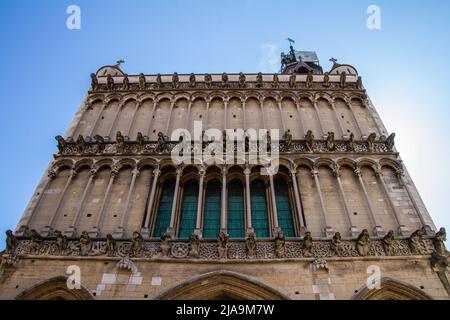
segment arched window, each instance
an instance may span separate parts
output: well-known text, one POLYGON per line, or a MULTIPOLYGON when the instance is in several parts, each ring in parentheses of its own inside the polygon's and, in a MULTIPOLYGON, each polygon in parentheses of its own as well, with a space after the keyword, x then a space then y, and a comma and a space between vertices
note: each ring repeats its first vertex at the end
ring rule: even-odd
POLYGON ((264 182, 260 180, 254 180, 251 184, 251 198, 252 220, 252 226, 254 229, 257 237, 269 237, 269 226, 267 205, 266 192, 266 187, 264 182))
POLYGON ((221 183, 217 180, 211 180, 207 185, 205 199, 204 212, 203 235, 204 238, 215 238, 220 230, 221 203, 221 183))
POLYGON ((175 181, 172 179, 166 181, 163 185, 158 208, 156 221, 154 230, 153 237, 161 237, 166 231, 170 224, 171 212, 173 200, 174 191, 175 187, 175 181))
POLYGON ((287 237, 295 237, 295 232, 292 215, 288 186, 286 180, 281 178, 276 179, 274 184, 275 188, 276 204, 277 208, 278 222, 279 226, 283 231, 284 235, 287 237))
POLYGON ((227 227, 228 233, 231 238, 243 238, 245 234, 244 206, 244 192, 242 184, 239 180, 234 180, 229 183, 228 188, 228 204, 227 211, 228 215, 227 222, 227 227))
POLYGON ((196 218, 198 202, 198 185, 197 181, 193 180, 189 180, 184 186, 183 197, 180 222, 179 233, 179 238, 188 238, 194 231, 196 224, 196 218))

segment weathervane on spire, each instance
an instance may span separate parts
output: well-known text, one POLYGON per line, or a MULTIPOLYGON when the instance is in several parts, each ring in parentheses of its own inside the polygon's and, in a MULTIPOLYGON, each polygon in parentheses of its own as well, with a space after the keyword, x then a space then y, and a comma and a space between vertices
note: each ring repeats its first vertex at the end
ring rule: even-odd
POLYGON ((126 61, 121 59, 117 61, 115 67, 118 67, 116 68, 120 67, 121 64, 126 63, 124 62, 126 61))
POLYGON ((290 51, 291 57, 292 57, 294 61, 296 61, 294 47, 293 49, 293 44, 295 44, 295 41, 292 39, 288 37, 286 40, 289 42, 290 46, 290 51))

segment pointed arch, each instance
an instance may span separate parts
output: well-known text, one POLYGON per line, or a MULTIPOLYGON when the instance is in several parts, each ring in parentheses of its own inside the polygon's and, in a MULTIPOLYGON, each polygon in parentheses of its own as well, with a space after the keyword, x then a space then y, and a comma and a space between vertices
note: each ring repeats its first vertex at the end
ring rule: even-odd
POLYGON ((85 287, 81 286, 81 288, 76 290, 71 290, 67 288, 67 277, 62 276, 58 276, 39 283, 25 290, 21 293, 14 299, 19 300, 94 300, 94 298, 91 294, 85 287))
POLYGON ((421 290, 405 282, 388 277, 381 278, 380 289, 369 289, 365 284, 352 298, 352 300, 434 300, 428 294, 421 290))
POLYGON ((287 296, 260 281, 246 275, 226 270, 219 270, 200 275, 175 285, 156 297, 157 300, 180 300, 225 299, 223 298, 241 300, 239 299, 252 300, 290 300, 287 296))

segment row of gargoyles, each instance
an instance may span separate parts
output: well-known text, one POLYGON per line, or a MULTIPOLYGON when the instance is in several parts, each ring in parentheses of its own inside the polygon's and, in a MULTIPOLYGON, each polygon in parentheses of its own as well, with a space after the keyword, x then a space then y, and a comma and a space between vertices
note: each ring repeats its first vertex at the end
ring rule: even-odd
MULTIPOLYGON (((145 75, 140 73, 137 88, 144 91, 147 87, 147 81, 145 75)), ((116 89, 115 80, 111 75, 107 75, 106 84, 106 88, 111 91, 116 89)), ((238 84, 239 88, 245 88, 247 85, 246 75, 241 72, 238 79, 238 84)), ((188 84, 189 88, 195 88, 197 85, 197 79, 195 73, 190 73, 188 84)), ((99 86, 98 79, 95 74, 91 74, 91 87, 92 91, 98 90, 99 86)), ((128 75, 124 74, 122 82, 121 90, 130 90, 130 83, 128 75)), ((171 83, 173 88, 179 88, 180 83, 178 74, 176 72, 172 75, 172 79, 171 83)), ((306 88, 311 88, 313 85, 313 74, 308 72, 305 83, 306 88)), ((223 87, 229 87, 229 78, 227 73, 223 73, 221 77, 221 83, 223 87)), ((213 83, 211 75, 205 74, 204 79, 205 87, 210 88, 213 83)), ((274 74, 272 79, 271 86, 277 89, 280 85, 278 74, 274 74)), ((256 75, 256 87, 263 87, 263 76, 261 72, 256 75)), ((342 89, 346 87, 346 74, 345 72, 340 75, 339 85, 342 89)), ((161 74, 157 74, 154 86, 155 88, 159 88, 163 87, 161 74)), ((326 88, 331 86, 330 78, 328 73, 325 73, 322 84, 326 88)), ((290 88, 294 88, 297 82, 295 74, 290 75, 288 83, 290 88)), ((362 89, 362 84, 361 77, 358 77, 356 84, 356 89, 362 89)))

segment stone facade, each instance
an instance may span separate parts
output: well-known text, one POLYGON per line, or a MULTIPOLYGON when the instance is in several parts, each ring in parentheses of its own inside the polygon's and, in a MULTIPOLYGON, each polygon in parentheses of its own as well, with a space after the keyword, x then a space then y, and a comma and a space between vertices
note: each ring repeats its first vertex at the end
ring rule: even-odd
MULTIPOLYGON (((219 298, 252 299, 449 299, 447 250, 443 246, 445 230, 437 231, 394 146, 394 134, 388 133, 361 83, 361 79, 353 67, 335 64, 330 72, 322 74, 321 69, 306 73, 298 71, 309 66, 292 63, 284 74, 256 74, 126 75, 119 66, 102 67, 92 77, 92 86, 66 134, 57 138, 57 151, 20 221, 14 233, 9 232, 0 272, 0 299, 215 299, 219 298), (194 164, 174 163, 171 153, 180 141, 170 138, 174 129, 185 128, 194 136, 194 121, 201 121, 204 130, 213 129, 280 129, 279 146, 279 171, 275 174, 263 175, 260 170, 264 163, 250 163, 246 157, 260 151, 260 147, 244 146, 244 155, 207 163, 194 156, 194 164), (66 284, 69 266, 78 266, 81 273, 81 289, 69 290, 66 284), (370 290, 366 284, 372 270, 380 271, 379 289, 370 290)), ((199 147, 206 150, 213 142, 203 141, 199 147)))

